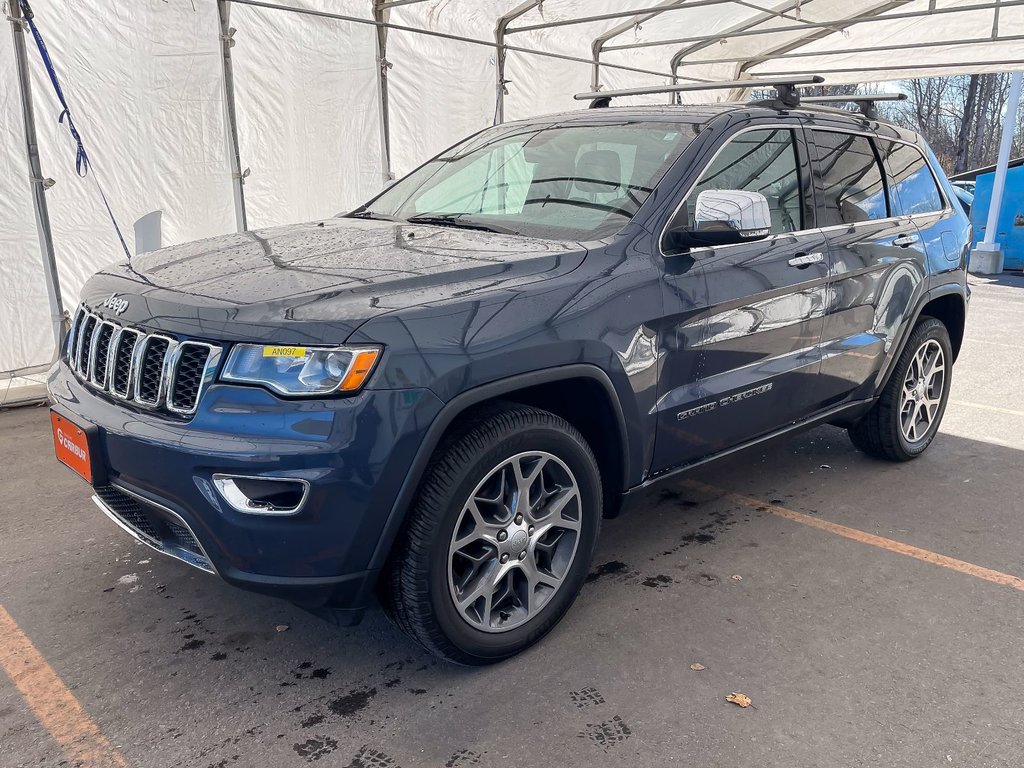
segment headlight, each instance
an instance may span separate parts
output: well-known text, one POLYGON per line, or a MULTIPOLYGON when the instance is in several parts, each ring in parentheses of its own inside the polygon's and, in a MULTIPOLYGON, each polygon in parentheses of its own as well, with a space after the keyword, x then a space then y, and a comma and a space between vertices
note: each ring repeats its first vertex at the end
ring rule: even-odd
POLYGON ((381 352, 380 347, 341 347, 331 348, 237 344, 231 350, 221 378, 229 381, 263 385, 283 395, 319 395, 337 392, 354 392, 359 390, 368 378, 381 352))

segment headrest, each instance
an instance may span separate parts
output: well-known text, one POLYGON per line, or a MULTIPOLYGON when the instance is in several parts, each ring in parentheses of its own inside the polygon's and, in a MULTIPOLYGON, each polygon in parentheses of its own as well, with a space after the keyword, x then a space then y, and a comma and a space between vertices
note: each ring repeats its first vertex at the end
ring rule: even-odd
POLYGON ((583 192, 600 193, 613 192, 621 187, 621 167, 619 154, 611 150, 590 150, 580 155, 576 163, 573 183, 575 188, 583 192))

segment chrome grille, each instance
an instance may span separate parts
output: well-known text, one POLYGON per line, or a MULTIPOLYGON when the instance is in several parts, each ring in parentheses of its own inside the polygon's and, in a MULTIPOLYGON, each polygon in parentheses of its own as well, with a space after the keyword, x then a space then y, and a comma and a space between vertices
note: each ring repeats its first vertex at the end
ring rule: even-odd
POLYGON ((93 335, 92 350, 90 355, 89 376, 90 382, 101 387, 105 387, 109 368, 108 363, 108 357, 110 350, 110 345, 116 326, 107 320, 98 325, 93 335))
POLYGON ((157 336, 148 336, 139 345, 137 354, 138 358, 137 374, 135 378, 135 400, 146 405, 153 406, 159 403, 164 376, 165 360, 173 340, 157 336))
POLYGON ((132 367, 135 347, 143 336, 140 332, 129 329, 120 329, 117 333, 117 340, 113 345, 114 351, 110 362, 111 374, 110 391, 116 396, 127 399, 132 391, 131 385, 132 367))
POLYGON ((77 342, 76 353, 76 370, 83 372, 87 370, 92 341, 96 326, 100 320, 95 316, 91 315, 86 317, 83 323, 81 323, 81 333, 77 342))
POLYGON ((200 387, 202 382, 202 373, 208 364, 212 349, 204 345, 186 342, 181 345, 177 368, 171 374, 171 387, 168 396, 168 405, 172 410, 187 409, 189 404, 197 401, 200 387))
POLYGON ((214 377, 221 353, 221 347, 197 341, 180 341, 158 334, 150 334, 103 319, 82 306, 74 316, 65 357, 69 365, 81 379, 93 387, 121 399, 149 408, 165 408, 177 414, 189 415, 195 412, 202 392, 214 377))

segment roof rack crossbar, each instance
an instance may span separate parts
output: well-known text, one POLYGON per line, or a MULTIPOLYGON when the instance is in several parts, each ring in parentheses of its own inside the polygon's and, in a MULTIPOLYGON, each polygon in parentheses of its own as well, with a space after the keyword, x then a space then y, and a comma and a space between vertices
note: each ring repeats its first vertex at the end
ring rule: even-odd
POLYGON ((797 86, 823 83, 824 78, 816 75, 763 79, 750 78, 741 80, 659 85, 617 90, 582 92, 574 95, 575 100, 590 100, 590 108, 599 108, 609 106, 611 99, 626 96, 646 95, 711 90, 724 90, 740 88, 775 88, 778 94, 778 100, 782 106, 791 108, 798 106, 800 98, 797 86))
POLYGON ((814 104, 847 103, 855 104, 861 113, 869 119, 877 119, 878 115, 875 103, 883 101, 903 101, 908 98, 906 93, 875 93, 869 94, 832 95, 824 96, 802 96, 802 102, 814 104))

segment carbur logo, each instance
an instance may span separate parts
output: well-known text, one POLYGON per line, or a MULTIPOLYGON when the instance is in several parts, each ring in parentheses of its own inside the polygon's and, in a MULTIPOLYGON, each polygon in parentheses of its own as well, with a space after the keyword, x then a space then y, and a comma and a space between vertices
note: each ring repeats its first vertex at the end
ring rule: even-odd
POLYGON ((75 443, 64 434, 62 429, 58 428, 57 433, 57 437, 60 444, 66 449, 82 460, 85 460, 86 456, 84 449, 75 443))
POLYGON ((127 299, 119 297, 117 293, 114 293, 101 304, 102 307, 112 310, 116 315, 120 315, 127 310, 129 303, 127 299))

